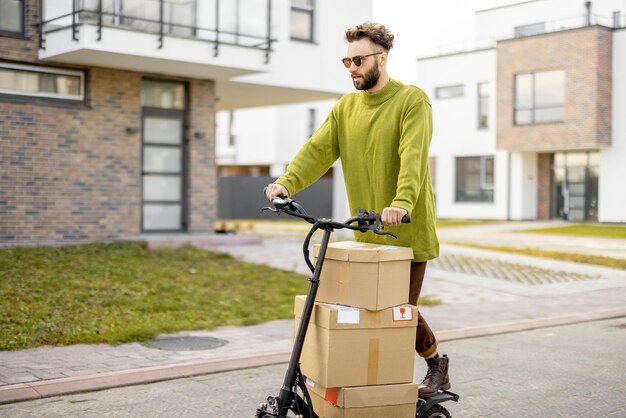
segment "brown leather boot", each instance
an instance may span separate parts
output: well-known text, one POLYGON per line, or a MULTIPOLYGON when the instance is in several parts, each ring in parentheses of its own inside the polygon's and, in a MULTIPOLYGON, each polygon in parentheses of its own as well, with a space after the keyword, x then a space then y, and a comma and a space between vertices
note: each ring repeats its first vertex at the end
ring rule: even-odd
POLYGON ((419 386, 419 397, 426 398, 434 396, 439 390, 445 390, 450 389, 451 386, 449 380, 448 371, 449 359, 445 354, 441 357, 436 357, 431 359, 427 359, 428 369, 426 376, 423 381, 419 386))

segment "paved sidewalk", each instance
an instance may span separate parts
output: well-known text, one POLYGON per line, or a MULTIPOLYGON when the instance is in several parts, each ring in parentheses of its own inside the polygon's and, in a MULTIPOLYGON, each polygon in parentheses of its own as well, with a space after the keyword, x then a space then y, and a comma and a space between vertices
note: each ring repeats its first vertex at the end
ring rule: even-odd
MULTIPOLYGON (((422 294, 441 298, 442 305, 419 308, 442 342, 457 339, 609 318, 626 316, 626 271, 466 248, 443 244, 440 259, 429 264, 422 294)), ((61 347, 45 347, 27 350, 0 352, 0 403, 4 403, 68 393, 174 378, 288 361, 293 333, 293 320, 282 320, 246 327, 225 327, 211 331, 182 332, 174 335, 211 338, 227 344, 217 348, 202 350, 163 350, 136 343, 111 346, 102 344, 61 347)), ((239 245, 230 245, 216 248, 248 261, 270 264, 275 267, 307 273, 301 250, 302 235, 266 235, 261 239, 241 240, 239 245)), ((481 227, 452 228, 440 231, 440 238, 462 236, 466 242, 472 237, 492 237, 513 236, 515 242, 524 241, 527 234, 511 234, 498 224, 481 227), (463 236, 462 230, 472 232, 463 236)), ((597 241, 589 237, 580 248, 593 247, 626 257, 626 240, 597 241)), ((553 239, 550 245, 563 246, 572 238, 560 236, 560 243, 553 239)))

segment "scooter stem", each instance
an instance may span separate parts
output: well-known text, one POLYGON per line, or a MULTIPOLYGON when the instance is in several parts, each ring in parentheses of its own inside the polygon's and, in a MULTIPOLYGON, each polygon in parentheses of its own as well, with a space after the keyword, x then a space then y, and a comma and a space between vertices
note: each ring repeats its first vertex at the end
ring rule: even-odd
POLYGON ((330 239, 331 231, 325 228, 313 276, 309 281, 311 282, 306 299, 292 353, 283 384, 279 393, 279 412, 280 416, 286 415, 291 404, 294 400, 294 395, 293 388, 296 378, 296 374, 306 335, 309 323, 312 313, 319 284, 319 279, 326 252, 330 239))

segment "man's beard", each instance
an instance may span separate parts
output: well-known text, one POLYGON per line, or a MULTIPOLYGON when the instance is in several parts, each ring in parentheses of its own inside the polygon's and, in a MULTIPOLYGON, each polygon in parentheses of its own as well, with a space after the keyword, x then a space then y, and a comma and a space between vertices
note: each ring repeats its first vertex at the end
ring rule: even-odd
POLYGON ((355 88, 359 90, 368 90, 374 87, 377 83, 380 77, 380 72, 378 68, 378 60, 376 60, 375 64, 363 77, 361 83, 357 85, 357 79, 353 79, 353 83, 355 88))

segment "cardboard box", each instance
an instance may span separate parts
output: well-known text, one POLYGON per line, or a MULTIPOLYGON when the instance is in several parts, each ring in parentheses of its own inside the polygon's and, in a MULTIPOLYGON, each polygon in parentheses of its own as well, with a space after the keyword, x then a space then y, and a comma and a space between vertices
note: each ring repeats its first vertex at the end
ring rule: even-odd
MULTIPOLYGON (((320 284, 316 300, 320 302, 334 303, 374 310, 379 310, 407 303, 409 298, 410 263, 413 258, 413 253, 411 248, 386 245, 380 245, 350 241, 344 241, 329 244, 327 251, 320 278, 320 284)), ((313 249, 314 260, 318 258, 320 246, 316 244, 313 249)))
MULTIPOLYGON (((315 303, 300 359, 301 372, 324 387, 343 387, 407 383, 412 383, 415 355, 415 340, 418 311, 416 307, 409 304, 377 311, 320 303, 315 303)), ((296 334, 299 326, 306 296, 296 296, 294 311, 296 318, 295 322, 296 334)))
POLYGON ((321 418, 416 418, 416 405, 418 397, 418 384, 414 383, 393 385, 366 386, 345 388, 325 388, 307 378, 306 386, 310 395, 315 413, 321 418))

